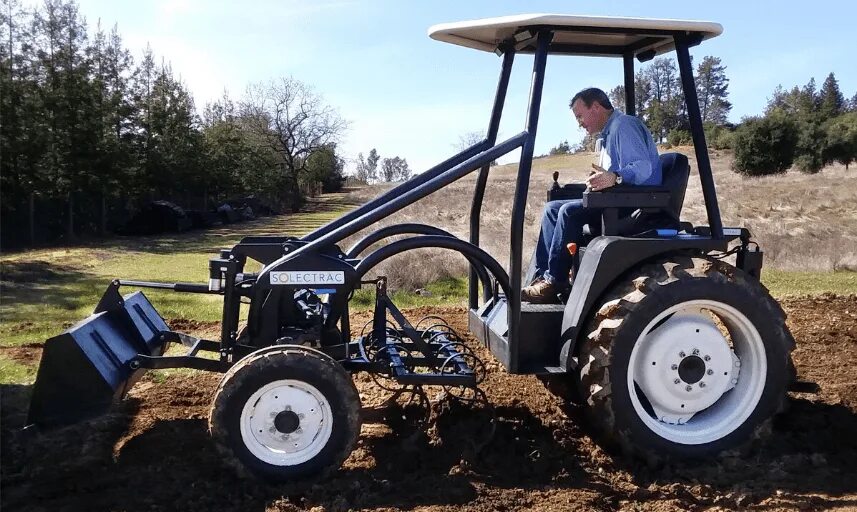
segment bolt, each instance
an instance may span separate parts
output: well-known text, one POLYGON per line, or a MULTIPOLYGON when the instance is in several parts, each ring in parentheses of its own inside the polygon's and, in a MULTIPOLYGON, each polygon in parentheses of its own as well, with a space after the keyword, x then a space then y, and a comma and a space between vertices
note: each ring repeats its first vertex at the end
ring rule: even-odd
POLYGON ((705 361, 710 361, 711 359, 712 358, 708 355, 705 355, 704 358, 705 361))
POLYGON ((706 387, 706 384, 704 382, 700 382, 699 385, 700 388, 702 388, 706 387))
POLYGON ((671 369, 675 371, 676 370, 678 369, 678 365, 674 364, 672 364, 671 367, 671 369))
POLYGON ((708 369, 706 373, 709 375, 713 375, 713 373, 714 373, 712 369, 708 369))
POLYGON ((686 357, 686 353, 684 351, 680 351, 679 353, 679 357, 683 358, 686 357))
POLYGON ((688 385, 687 384, 686 388, 685 388, 687 392, 693 391, 692 390, 692 386, 688 385))
POLYGON ((737 384, 738 380, 736 379, 732 379, 732 384, 734 384, 732 385, 737 384))
POLYGON ((677 379, 674 379, 674 384, 680 384, 680 382, 681 382, 679 378, 675 378, 677 379))
POLYGON ((735 367, 740 367, 741 364, 740 361, 735 361, 735 367))
POLYGON ((693 355, 698 355, 700 351, 698 350, 700 349, 694 348, 692 352, 693 355))

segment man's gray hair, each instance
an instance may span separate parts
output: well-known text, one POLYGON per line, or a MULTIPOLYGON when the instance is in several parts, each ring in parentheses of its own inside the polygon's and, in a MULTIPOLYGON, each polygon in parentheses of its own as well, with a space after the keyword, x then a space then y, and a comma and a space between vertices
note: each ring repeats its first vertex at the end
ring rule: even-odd
POLYGON ((596 88, 586 88, 574 95, 569 104, 570 109, 577 100, 581 100, 586 107, 591 107, 594 101, 598 103, 607 110, 613 110, 613 107, 608 96, 603 90, 596 88))

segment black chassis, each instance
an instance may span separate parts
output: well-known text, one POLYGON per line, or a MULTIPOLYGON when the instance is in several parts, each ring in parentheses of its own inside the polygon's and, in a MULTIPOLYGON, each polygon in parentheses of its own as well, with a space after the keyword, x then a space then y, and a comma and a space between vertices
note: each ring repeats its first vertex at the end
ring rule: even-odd
MULTIPOLYGON (((671 40, 676 50, 709 226, 685 226, 681 232, 654 231, 635 237, 623 237, 610 233, 609 224, 620 208, 666 206, 670 195, 644 190, 610 198, 609 191, 584 194, 603 214, 605 235, 595 238, 581 256, 576 280, 565 305, 545 306, 521 304, 523 226, 547 57, 551 50, 574 51, 568 48, 551 48, 553 32, 577 28, 523 26, 516 36, 498 45, 496 53, 502 56, 501 72, 485 139, 371 201, 302 237, 248 237, 210 262, 210 286, 115 280, 105 295, 116 294, 120 285, 163 288, 196 293, 218 293, 224 296, 221 341, 190 340, 176 333, 163 334, 192 347, 186 356, 139 356, 131 362, 134 368, 191 367, 223 372, 245 354, 270 344, 310 342, 352 370, 373 369, 366 361, 354 363, 354 342, 349 339, 348 301, 353 291, 366 282, 363 278, 380 262, 405 250, 430 247, 459 251, 471 264, 469 283, 469 329, 511 373, 548 374, 568 371, 569 359, 587 318, 603 293, 627 271, 653 259, 674 253, 723 256, 732 244, 739 268, 758 278, 763 256, 745 228, 722 228, 688 50, 702 41, 699 33, 649 31, 649 37, 671 40), (467 242, 437 228, 420 224, 400 224, 376 230, 345 252, 336 244, 478 169, 470 216, 470 234, 467 242), (479 246, 481 209, 491 162, 518 148, 522 149, 511 215, 509 272, 479 246), (526 129, 500 143, 496 139, 515 53, 534 53, 534 60, 526 129), (340 277, 324 285, 282 284, 280 272, 326 273, 340 277), (416 235, 388 244, 362 258, 365 249, 391 235, 416 235), (247 328, 238 330, 241 299, 250 299, 247 328), (243 272, 248 257, 265 265, 257 274, 243 272), (195 355, 200 349, 220 352, 219 360, 204 359, 195 355), (319 306, 315 301, 320 287, 330 298, 319 306)), ((623 58, 626 100, 630 114, 634 114, 634 60, 647 61, 654 55, 629 48, 603 49, 623 58)), ((388 299, 383 295, 375 305, 387 307, 388 299)), ((624 29, 599 29, 621 33, 624 29)))

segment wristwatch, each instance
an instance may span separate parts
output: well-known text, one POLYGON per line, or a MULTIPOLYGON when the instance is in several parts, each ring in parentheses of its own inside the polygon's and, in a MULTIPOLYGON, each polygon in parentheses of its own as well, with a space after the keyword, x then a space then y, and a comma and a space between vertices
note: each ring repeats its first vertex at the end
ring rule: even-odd
POLYGON ((621 185, 623 181, 622 175, 617 172, 613 172, 613 175, 614 173, 616 177, 615 182, 616 185, 621 185))

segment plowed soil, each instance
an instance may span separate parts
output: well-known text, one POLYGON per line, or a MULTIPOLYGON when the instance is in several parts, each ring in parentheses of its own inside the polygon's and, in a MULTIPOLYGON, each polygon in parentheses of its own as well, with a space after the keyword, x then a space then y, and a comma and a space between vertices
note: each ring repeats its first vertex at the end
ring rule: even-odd
MULTIPOLYGON (((463 404, 446 399, 441 389, 391 398, 392 394, 379 388, 365 375, 355 376, 364 403, 364 425, 358 446, 339 471, 324 481, 303 485, 272 485, 237 478, 219 458, 207 432, 208 407, 219 376, 190 370, 147 375, 109 415, 74 426, 48 432, 22 431, 31 386, 4 386, 2 390, 2 510, 88 511, 99 510, 154 511, 158 510, 325 511, 354 509, 458 511, 463 510, 857 510, 857 296, 822 296, 782 300, 797 344, 794 357, 800 379, 819 384, 818 393, 790 392, 788 410, 778 416, 768 437, 746 451, 703 462, 667 464, 654 467, 628 461, 599 447, 582 426, 582 411, 547 391, 537 378, 508 375, 483 351, 489 374, 482 386, 491 404, 463 404)), ((461 334, 467 333, 464 308, 406 311, 413 321, 427 314, 441 314, 461 334)), ((40 348, 30 346, 5 352, 24 362, 34 362, 40 348)), ((216 325, 174 325, 199 334, 216 335, 216 325)))

